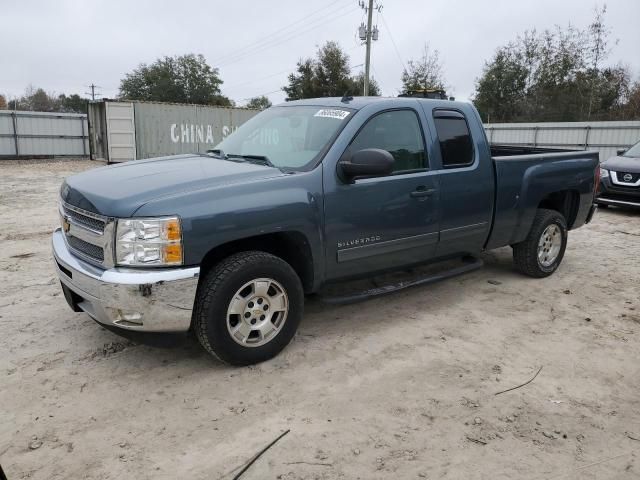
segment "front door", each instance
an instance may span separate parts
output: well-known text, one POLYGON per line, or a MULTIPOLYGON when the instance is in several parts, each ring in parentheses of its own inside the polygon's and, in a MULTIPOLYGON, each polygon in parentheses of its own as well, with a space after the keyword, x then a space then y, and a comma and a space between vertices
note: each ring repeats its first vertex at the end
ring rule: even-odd
MULTIPOLYGON (((395 160, 394 173, 387 177, 360 179, 350 184, 338 181, 332 188, 325 188, 325 209, 326 271, 328 280, 357 276, 364 273, 396 268, 426 260, 434 256, 438 237, 438 209, 439 193, 438 176, 429 169, 421 118, 417 109, 407 108, 383 111, 373 114, 354 137, 348 148, 352 152, 367 148, 377 148, 389 151, 395 160)), ((335 176, 335 172, 325 169, 325 176, 335 176)))

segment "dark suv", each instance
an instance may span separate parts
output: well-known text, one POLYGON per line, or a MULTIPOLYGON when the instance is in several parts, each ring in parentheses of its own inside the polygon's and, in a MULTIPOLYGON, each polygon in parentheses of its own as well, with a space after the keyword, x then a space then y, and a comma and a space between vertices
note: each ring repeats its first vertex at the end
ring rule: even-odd
POLYGON ((605 207, 611 205, 615 206, 640 208, 640 141, 625 151, 619 151, 618 155, 607 160, 601 164, 601 176, 600 193, 596 200, 597 203, 605 207))

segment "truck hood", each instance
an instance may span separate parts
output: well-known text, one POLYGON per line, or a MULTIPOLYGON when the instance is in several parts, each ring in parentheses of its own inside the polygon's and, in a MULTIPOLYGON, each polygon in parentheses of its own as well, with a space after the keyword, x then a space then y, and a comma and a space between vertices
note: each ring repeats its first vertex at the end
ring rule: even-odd
POLYGON ((610 158, 601 164, 601 167, 609 170, 626 172, 633 173, 640 173, 640 158, 619 156, 610 158))
POLYGON ((215 188, 238 183, 250 182, 283 175, 279 169, 250 163, 225 160, 203 155, 180 155, 146 160, 133 161, 94 169, 68 177, 62 185, 60 194, 63 201, 71 205, 99 214, 121 218, 131 216, 140 207, 151 200, 178 193, 205 188, 215 188))

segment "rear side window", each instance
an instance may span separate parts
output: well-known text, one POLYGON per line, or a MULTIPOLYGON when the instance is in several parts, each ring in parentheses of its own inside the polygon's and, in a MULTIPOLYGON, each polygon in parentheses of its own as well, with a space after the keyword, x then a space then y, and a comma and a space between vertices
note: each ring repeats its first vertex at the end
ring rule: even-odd
POLYGON ((434 113, 434 120, 439 141, 443 165, 444 168, 456 168, 471 165, 474 160, 474 151, 471 137, 465 117, 460 113, 455 111, 441 110, 436 110, 434 113))
POLYGON ((427 158, 420 124, 416 113, 412 110, 393 110, 377 114, 370 119, 351 142, 350 149, 354 152, 368 148, 374 148, 386 150, 394 157, 394 173, 406 171, 427 169, 427 158))

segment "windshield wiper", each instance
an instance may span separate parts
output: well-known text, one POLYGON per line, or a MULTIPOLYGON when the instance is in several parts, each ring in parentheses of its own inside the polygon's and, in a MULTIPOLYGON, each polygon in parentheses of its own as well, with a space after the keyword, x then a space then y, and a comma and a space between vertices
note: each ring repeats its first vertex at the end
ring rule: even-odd
POLYGON ((277 168, 266 156, 260 155, 249 155, 231 154, 227 154, 226 157, 229 158, 236 158, 243 159, 249 162, 253 163, 257 163, 268 166, 272 167, 277 168))
POLYGON ((224 152, 223 150, 219 149, 210 149, 206 151, 207 154, 211 154, 215 156, 217 158, 223 159, 227 159, 228 157, 224 152))

